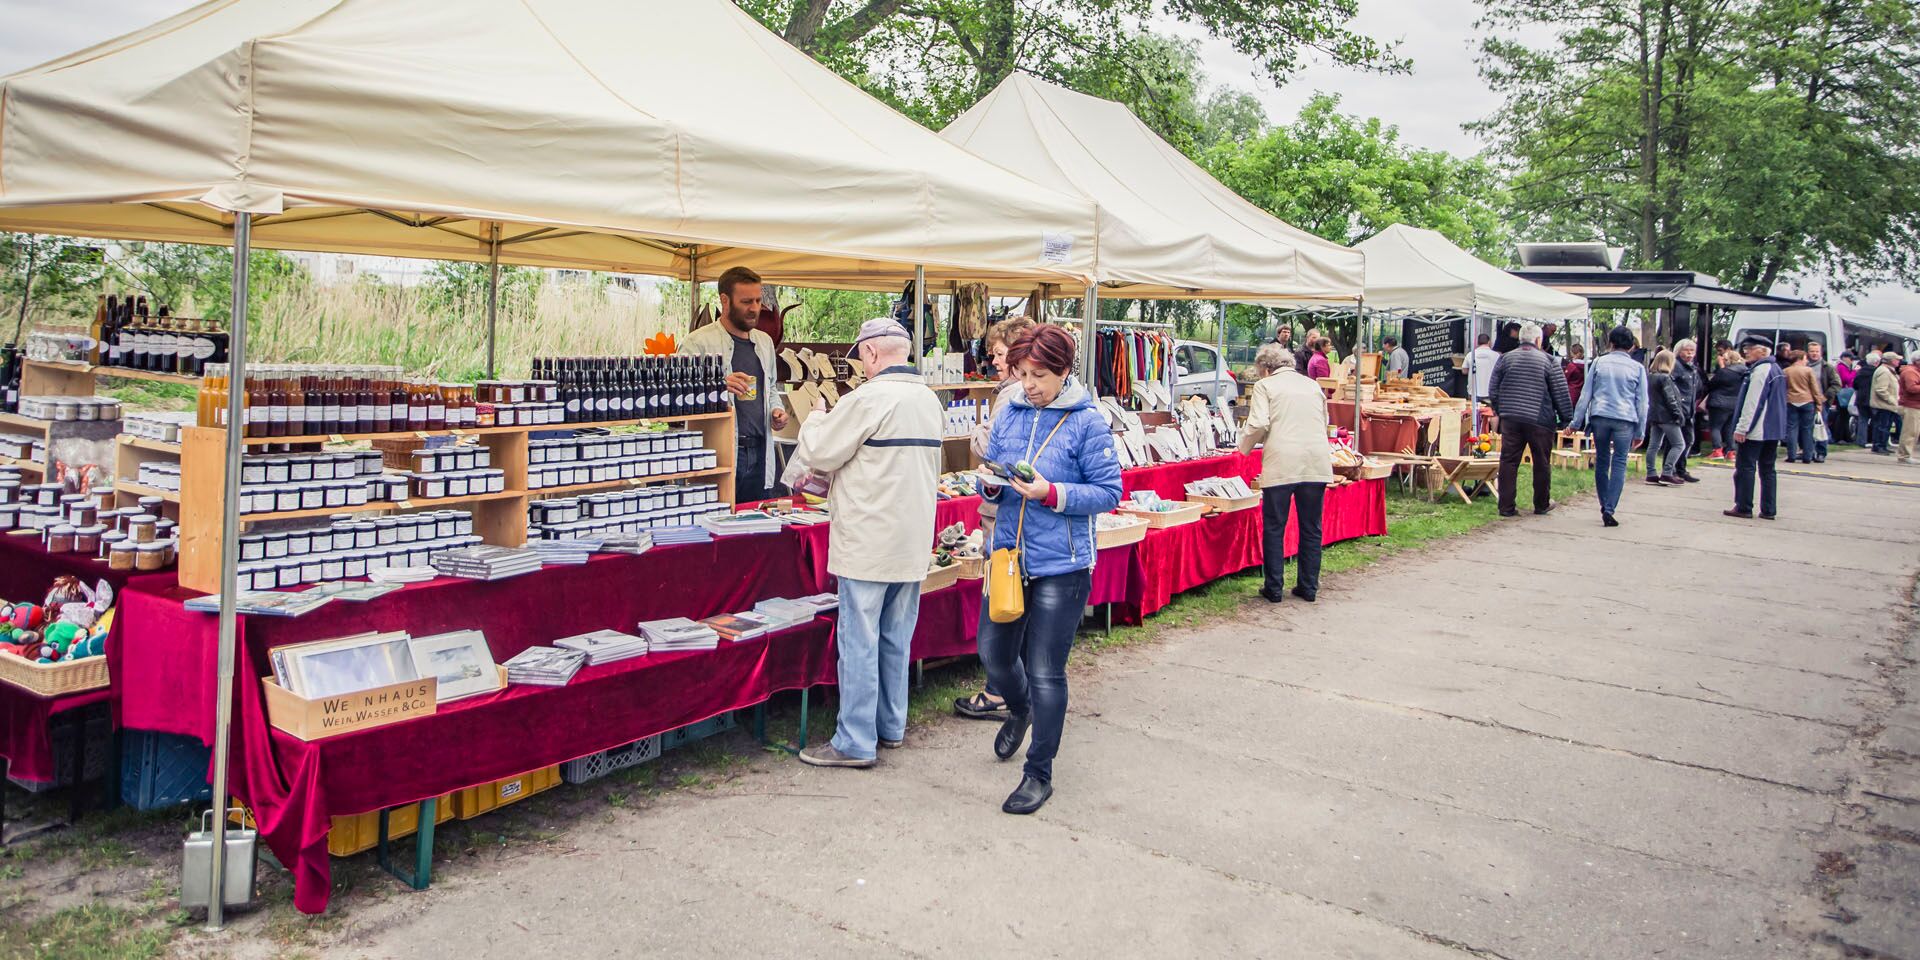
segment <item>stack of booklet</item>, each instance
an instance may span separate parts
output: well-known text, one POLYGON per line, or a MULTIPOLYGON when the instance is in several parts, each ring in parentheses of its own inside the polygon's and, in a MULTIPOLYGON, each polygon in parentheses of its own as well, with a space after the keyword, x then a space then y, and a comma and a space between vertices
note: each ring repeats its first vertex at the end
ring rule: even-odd
POLYGON ((792 526, 810 526, 830 522, 831 518, 829 514, 823 511, 808 511, 796 510, 786 514, 781 518, 783 523, 792 526))
POLYGON ((528 647, 505 662, 509 682, 532 685, 553 686, 565 686, 586 662, 587 654, 579 651, 547 646, 528 647))
POLYGON ((592 666, 619 661, 643 655, 649 652, 649 644, 644 638, 613 630, 600 630, 589 633, 561 639, 555 642, 556 647, 585 653, 587 665, 592 666))
POLYGON ((601 540, 599 550, 602 552, 631 554, 636 555, 644 553, 653 547, 654 541, 650 533, 644 531, 635 533, 615 533, 604 536, 601 540))
POLYGON ((434 579, 440 574, 433 568, 421 566, 409 567, 385 566, 387 567, 371 567, 368 572, 368 580, 379 583, 406 584, 423 582, 434 579))
POLYGON ((590 558, 591 553, 599 549, 600 541, 570 538, 566 539, 529 541, 528 546, 537 556, 542 564, 563 565, 585 564, 590 558))
POLYGON ((769 630, 779 630, 811 621, 819 612, 818 608, 809 603, 786 598, 770 598, 756 603, 753 612, 769 621, 769 630))
POLYGON ((837 593, 822 593, 806 597, 798 598, 797 602, 806 604, 813 607, 819 613, 825 613, 837 610, 838 602, 837 593))
MULTIPOLYGON (((236 593, 234 606, 237 614, 294 617, 300 616, 333 600, 331 595, 269 591, 243 591, 236 593)), ((220 605, 220 594, 211 594, 184 600, 183 607, 191 611, 218 614, 220 605)))
POLYGON ((638 626, 641 633, 647 640, 650 650, 656 652, 668 652, 686 650, 712 650, 718 646, 719 634, 709 626, 681 617, 642 622, 638 626))
POLYGON ((780 519, 764 512, 755 510, 731 514, 713 514, 701 518, 700 523, 716 536, 731 536, 779 532, 783 528, 780 519))
POLYGON ((701 525, 655 527, 651 532, 652 542, 660 547, 680 544, 712 542, 712 535, 708 529, 701 525))
POLYGON ((434 569, 445 575, 488 581, 500 580, 538 570, 541 566, 541 555, 530 549, 485 545, 442 551, 431 560, 434 569))
POLYGON ((752 639, 765 635, 770 629, 770 621, 762 615, 749 612, 731 614, 724 614, 704 619, 698 622, 711 628, 723 639, 729 642, 735 642, 752 639))

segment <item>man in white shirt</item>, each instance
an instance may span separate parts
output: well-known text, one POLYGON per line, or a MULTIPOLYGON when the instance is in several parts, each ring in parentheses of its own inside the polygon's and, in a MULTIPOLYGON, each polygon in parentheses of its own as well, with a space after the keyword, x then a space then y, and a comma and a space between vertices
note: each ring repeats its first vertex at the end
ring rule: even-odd
POLYGON ((1389 336, 1385 338, 1383 342, 1388 354, 1388 374, 1393 377, 1403 378, 1407 376, 1410 366, 1410 357, 1407 351, 1400 346, 1396 337, 1389 336))
POLYGON ((1477 401, 1484 401, 1490 393, 1493 367, 1500 357, 1490 346, 1491 339, 1489 335, 1483 333, 1478 336, 1478 345, 1471 356, 1472 370, 1472 396, 1477 401))

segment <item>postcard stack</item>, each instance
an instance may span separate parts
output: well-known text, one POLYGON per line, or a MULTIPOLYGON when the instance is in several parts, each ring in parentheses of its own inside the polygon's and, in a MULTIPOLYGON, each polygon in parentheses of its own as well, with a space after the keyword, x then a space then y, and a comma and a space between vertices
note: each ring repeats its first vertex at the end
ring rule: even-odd
POLYGON ((484 545, 444 551, 434 556, 432 562, 434 569, 445 575, 487 581, 501 580, 541 569, 540 554, 531 549, 484 545))
POLYGON ((712 533, 703 525, 655 527, 651 532, 652 542, 658 546, 668 546, 682 544, 712 542, 712 533))
POLYGON ((544 686, 565 686, 585 664, 587 655, 581 651, 549 646, 534 646, 521 651, 505 663, 510 683, 544 686))
POLYGON ((800 601, 786 598, 771 598, 755 603, 754 613, 768 620, 770 630, 781 630, 813 620, 819 611, 814 605, 800 601))
POLYGON ((771 623, 766 617, 749 612, 731 614, 724 614, 704 619, 698 622, 712 628, 721 639, 730 642, 736 642, 753 639, 764 635, 770 631, 771 623))
POLYGON ((654 652, 668 652, 686 650, 711 650, 718 646, 719 634, 709 626, 681 617, 639 623, 639 630, 648 642, 650 650, 654 652))
POLYGON ((555 642, 555 647, 586 653, 586 665, 592 666, 624 660, 643 655, 649 652, 649 645, 646 639, 614 630, 599 630, 589 633, 561 639, 555 642))
POLYGON ((715 536, 721 537, 779 532, 782 528, 781 519, 761 511, 751 510, 730 514, 713 514, 703 517, 700 522, 715 536))

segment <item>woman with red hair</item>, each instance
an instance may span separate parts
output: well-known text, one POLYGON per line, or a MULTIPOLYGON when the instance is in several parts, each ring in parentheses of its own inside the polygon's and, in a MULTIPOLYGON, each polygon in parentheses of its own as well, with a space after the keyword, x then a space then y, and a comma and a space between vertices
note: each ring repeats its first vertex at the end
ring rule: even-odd
POLYGON ((1032 731, 1022 782, 1002 805, 1007 814, 1032 814, 1051 797, 1052 763, 1060 744, 1068 699, 1066 663, 1090 591, 1095 552, 1095 517, 1116 508, 1122 492, 1119 466, 1106 420, 1083 385, 1072 376, 1076 347, 1073 337, 1059 326, 1043 324, 1022 335, 1009 350, 1008 359, 1023 386, 995 416, 985 459, 1009 466, 1030 465, 1032 479, 1021 479, 1019 469, 1005 484, 985 483, 981 495, 999 506, 991 549, 1018 548, 1024 599, 1023 615, 1005 624, 987 620, 979 639, 980 654, 992 685, 1004 697, 1008 713, 993 741, 996 756, 1009 760, 1032 731))

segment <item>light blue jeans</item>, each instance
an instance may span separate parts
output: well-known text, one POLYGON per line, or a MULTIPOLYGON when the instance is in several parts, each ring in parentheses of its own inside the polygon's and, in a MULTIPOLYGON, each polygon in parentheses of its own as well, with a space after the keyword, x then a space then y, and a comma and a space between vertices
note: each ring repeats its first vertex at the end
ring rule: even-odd
POLYGON ((839 603, 837 632, 839 715, 832 746, 842 754, 859 759, 875 759, 879 739, 898 740, 904 737, 908 705, 909 647, 916 626, 921 582, 891 583, 856 580, 843 577, 839 579, 839 603))
POLYGON ((1598 496, 1603 514, 1613 514, 1616 510, 1625 485, 1628 456, 1638 432, 1637 424, 1626 420, 1595 415, 1589 419, 1588 428, 1595 441, 1594 469, 1598 496))

